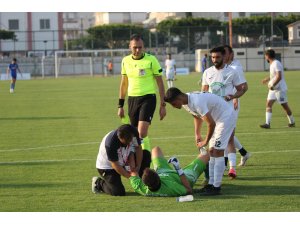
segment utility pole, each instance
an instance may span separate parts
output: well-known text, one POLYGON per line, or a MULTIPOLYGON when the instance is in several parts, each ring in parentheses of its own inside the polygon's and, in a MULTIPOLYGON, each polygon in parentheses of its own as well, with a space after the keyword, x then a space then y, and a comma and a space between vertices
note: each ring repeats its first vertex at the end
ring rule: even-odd
POLYGON ((228 13, 229 25, 229 44, 232 48, 232 12, 230 12, 228 13))

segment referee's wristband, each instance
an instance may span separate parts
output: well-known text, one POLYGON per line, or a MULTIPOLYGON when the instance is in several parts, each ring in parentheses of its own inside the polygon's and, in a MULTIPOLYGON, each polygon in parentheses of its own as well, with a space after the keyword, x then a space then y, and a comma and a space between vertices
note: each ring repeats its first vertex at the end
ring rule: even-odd
POLYGON ((118 108, 123 108, 125 101, 125 99, 119 99, 118 108))
POLYGON ((178 169, 180 170, 177 170, 178 175, 180 176, 184 174, 183 170, 182 169, 178 169))

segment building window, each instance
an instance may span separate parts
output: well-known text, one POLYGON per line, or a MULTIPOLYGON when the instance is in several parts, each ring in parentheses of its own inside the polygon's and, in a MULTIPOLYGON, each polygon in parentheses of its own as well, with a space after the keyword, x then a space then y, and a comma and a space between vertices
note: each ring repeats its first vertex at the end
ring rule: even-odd
POLYGON ((239 17, 245 17, 246 15, 246 13, 244 12, 239 12, 239 17))
POLYGON ((259 55, 263 55, 265 53, 262 51, 258 51, 257 54, 259 55))
POLYGON ((42 30, 46 29, 50 29, 50 19, 41 19, 40 22, 40 29, 42 30))
POLYGON ((300 54, 300 50, 295 50, 295 54, 300 54))
POLYGON ((300 29, 298 29, 297 32, 297 39, 300 39, 300 29))
POLYGON ((243 52, 237 52, 237 55, 241 55, 239 56, 246 54, 243 52))
POLYGON ((9 25, 9 30, 19 30, 19 20, 17 20, 13 19, 15 20, 10 20, 8 21, 9 25))
POLYGON ((229 17, 229 12, 224 12, 224 17, 227 18, 229 17))

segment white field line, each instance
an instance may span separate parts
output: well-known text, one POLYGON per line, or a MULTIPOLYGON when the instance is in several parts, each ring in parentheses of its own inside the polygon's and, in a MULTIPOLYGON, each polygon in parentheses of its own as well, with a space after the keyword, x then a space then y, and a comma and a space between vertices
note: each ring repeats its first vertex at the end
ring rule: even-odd
MULTIPOLYGON (((53 145, 47 146, 33 147, 27 148, 7 149, 0 149, 0 153, 3 152, 7 152, 24 151, 37 150, 42 149, 57 148, 74 146, 87 145, 100 144, 100 141, 96 142, 94 141, 92 142, 77 143, 69 144, 53 145)), ((300 132, 300 131, 287 131, 289 132, 283 131, 272 131, 268 132, 262 132, 256 133, 258 132, 239 133, 235 134, 238 136, 245 135, 256 135, 275 134, 279 134, 300 132)), ((167 137, 152 137, 149 139, 158 140, 162 140, 179 139, 192 138, 195 136, 171 136, 167 137)))
MULTIPOLYGON (((62 162, 81 161, 95 161, 96 159, 61 159, 56 160, 54 159, 52 160, 38 160, 20 161, 1 162, 0 161, 0 165, 11 165, 18 164, 35 163, 45 163, 58 162, 62 162)), ((300 149, 295 149, 291 150, 284 150, 270 151, 252 152, 250 153, 253 154, 259 154, 278 153, 285 153, 296 152, 300 152, 300 149)), ((177 158, 178 157, 195 157, 196 155, 196 154, 178 155, 175 154, 177 158)), ((167 157, 172 157, 170 156, 164 156, 167 157)))

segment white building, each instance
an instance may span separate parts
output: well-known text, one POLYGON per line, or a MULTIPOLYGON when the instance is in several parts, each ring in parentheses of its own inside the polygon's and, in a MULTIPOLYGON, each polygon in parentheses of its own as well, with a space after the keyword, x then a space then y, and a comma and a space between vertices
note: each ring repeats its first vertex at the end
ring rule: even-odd
POLYGON ((64 12, 63 15, 63 21, 64 39, 66 40, 70 40, 77 39, 81 37, 86 34, 86 30, 91 27, 95 25, 95 13, 91 12, 64 12))
POLYGON ((287 26, 288 28, 288 36, 289 44, 292 45, 300 45, 300 21, 295 21, 297 22, 292 23, 287 26))
POLYGON ((95 25, 114 24, 119 24, 123 23, 130 24, 142 24, 143 21, 146 20, 147 16, 147 13, 145 12, 96 12, 95 15, 95 25))
POLYGON ((16 36, 15 40, 1 40, 0 45, 0 52, 24 52, 37 51, 43 53, 52 54, 52 52, 59 49, 63 49, 63 20, 62 13, 48 12, 0 12, 0 29, 10 30, 14 32, 16 36))

